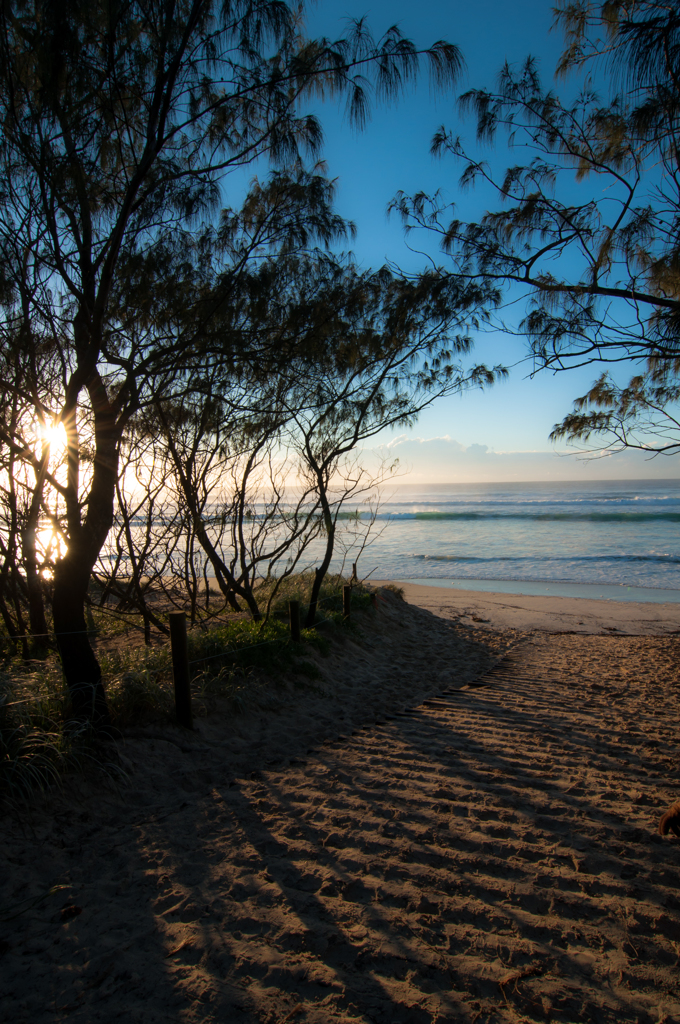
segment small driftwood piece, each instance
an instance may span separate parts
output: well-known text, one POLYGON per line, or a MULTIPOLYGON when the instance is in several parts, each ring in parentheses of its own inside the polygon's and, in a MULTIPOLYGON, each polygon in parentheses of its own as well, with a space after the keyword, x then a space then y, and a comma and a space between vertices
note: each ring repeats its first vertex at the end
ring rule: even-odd
POLYGON ((659 824, 658 829, 659 834, 666 835, 671 830, 676 836, 680 837, 680 801, 671 806, 662 817, 659 824))
POLYGON ((532 965, 508 974, 498 982, 500 988, 505 996, 505 986, 512 984, 513 991, 517 991, 517 983, 527 978, 543 974, 547 969, 545 965, 532 965))

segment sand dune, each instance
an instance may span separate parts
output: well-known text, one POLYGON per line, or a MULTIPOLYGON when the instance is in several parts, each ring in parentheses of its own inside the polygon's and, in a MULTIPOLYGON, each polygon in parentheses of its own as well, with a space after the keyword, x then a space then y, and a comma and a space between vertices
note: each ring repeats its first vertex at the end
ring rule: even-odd
POLYGON ((443 615, 397 601, 388 591, 353 639, 337 644, 325 662, 323 693, 298 689, 290 679, 267 708, 232 718, 217 710, 190 735, 171 728, 139 730, 120 745, 130 784, 118 792, 96 792, 92 781, 32 812, 30 820, 3 819, 1 906, 7 919, 0 926, 0 1016, 7 1021, 311 1022, 588 1021, 680 1022, 680 840, 655 834, 660 813, 680 795, 678 639, 670 636, 552 634, 520 625, 502 631, 457 615, 451 591, 443 615))

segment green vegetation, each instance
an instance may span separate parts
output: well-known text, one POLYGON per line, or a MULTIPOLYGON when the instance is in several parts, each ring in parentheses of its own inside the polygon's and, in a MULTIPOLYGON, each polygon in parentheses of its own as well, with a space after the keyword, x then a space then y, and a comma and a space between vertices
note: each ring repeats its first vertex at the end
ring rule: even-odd
POLYGON ((194 623, 203 579, 209 575, 230 607, 261 618, 251 587, 260 578, 305 565, 312 541, 323 544, 317 588, 334 558, 337 515, 375 489, 356 453, 383 428, 409 422, 436 397, 492 382, 495 372, 468 364, 469 329, 485 311, 488 295, 476 286, 441 281, 437 273, 405 275, 385 267, 362 270, 346 250, 355 228, 334 210, 334 185, 320 161, 323 131, 313 107, 322 97, 345 103, 352 124, 365 124, 372 99, 398 99, 426 62, 434 89, 450 88, 463 68, 459 50, 442 39, 420 49, 392 25, 375 40, 362 17, 336 40, 311 38, 305 24, 311 5, 280 0, 130 0, 123 5, 105 0, 6 0, 0 22, 0 363, 6 400, 0 421, 0 616, 13 637, 48 633, 49 604, 75 720, 107 730, 113 721, 100 664, 89 640, 84 613, 93 576, 122 609, 142 612, 147 638, 160 624, 146 600, 149 582, 183 581, 194 623), (292 510, 284 492, 293 478, 301 490, 292 510), (243 168, 259 172, 242 196, 243 168))
MULTIPOLYGON (((342 608, 343 576, 331 576, 324 581, 318 606, 317 627, 301 630, 301 643, 292 643, 288 625, 288 601, 298 599, 304 614, 313 582, 312 573, 289 578, 276 592, 269 618, 260 623, 241 616, 190 630, 188 639, 194 713, 198 718, 214 711, 218 700, 231 714, 276 706, 287 688, 317 688, 322 674, 308 652, 330 653, 329 631, 357 629, 344 621, 342 608)), ((101 771, 114 776, 121 773, 115 762, 115 750, 99 741, 88 727, 74 727, 70 718, 69 697, 56 651, 42 644, 31 649, 38 656, 27 660, 14 653, 9 637, 0 635, 5 662, 0 673, 0 799, 18 804, 60 782, 67 771, 101 771)), ((143 626, 130 618, 123 621, 94 608, 90 625, 107 690, 113 727, 122 731, 136 725, 175 722, 170 644, 161 633, 150 646, 143 642, 143 626)), ((352 611, 364 611, 371 606, 371 593, 359 584, 352 592, 352 611)), ((274 580, 260 585, 263 602, 274 592, 274 580)))
POLYGON ((122 774, 110 752, 97 742, 90 729, 82 726, 65 728, 67 704, 66 693, 60 667, 55 657, 46 657, 41 661, 18 662, 9 660, 0 674, 0 801, 15 805, 23 803, 32 795, 59 784, 68 771, 102 771, 110 778, 122 774))
POLYGON ((66 766, 68 749, 60 724, 61 698, 52 685, 52 681, 40 675, 18 676, 13 673, 0 676, 0 791, 12 799, 25 798, 33 791, 45 788, 58 780, 66 766))
POLYGON ((446 192, 399 194, 392 203, 410 230, 424 230, 437 236, 451 275, 499 289, 498 323, 509 333, 526 335, 534 371, 562 372, 571 366, 631 364, 636 372, 626 387, 615 374, 604 372, 552 433, 552 439, 597 443, 593 452, 615 452, 630 448, 669 455, 680 452, 677 406, 679 395, 680 225, 680 17, 677 4, 648 0, 563 0, 554 7, 555 27, 563 32, 565 47, 556 70, 557 79, 576 76, 577 94, 570 88, 563 97, 542 82, 534 55, 520 65, 506 63, 492 88, 473 88, 459 98, 460 109, 474 115, 478 142, 494 145, 507 132, 512 164, 499 175, 485 153, 467 149, 457 123, 451 131, 442 126, 433 137, 432 153, 457 161, 462 187, 480 185, 497 195, 498 204, 474 221, 461 220, 459 198, 446 199, 446 192))
MULTIPOLYGON (((281 583, 275 580, 268 581, 260 585, 257 591, 258 600, 263 607, 267 606, 274 617, 288 619, 288 603, 296 599, 300 605, 300 617, 303 622, 308 615, 310 598, 314 584, 314 573, 308 572, 289 577, 281 583)), ((324 625, 329 621, 337 624, 343 620, 342 612, 343 588, 349 581, 339 574, 328 574, 324 578, 320 588, 317 606, 317 625, 324 625)), ((370 591, 361 584, 355 584, 352 593, 352 609, 358 611, 366 609, 371 603, 370 591)))

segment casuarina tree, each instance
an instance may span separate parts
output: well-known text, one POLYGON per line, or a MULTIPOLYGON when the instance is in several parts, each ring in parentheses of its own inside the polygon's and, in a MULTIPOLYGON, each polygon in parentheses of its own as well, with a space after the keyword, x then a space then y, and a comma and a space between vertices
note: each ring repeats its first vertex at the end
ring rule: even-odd
POLYGON ((643 363, 627 391, 610 378, 594 387, 576 411, 554 435, 574 437, 579 422, 591 434, 596 423, 611 425, 634 409, 638 428, 642 407, 676 400, 680 344, 680 9, 664 0, 577 0, 556 9, 557 24, 564 31, 566 48, 557 70, 559 78, 575 72, 582 75, 580 92, 568 101, 542 85, 536 60, 530 59, 518 69, 506 64, 494 90, 474 89, 460 98, 461 109, 475 114, 479 143, 495 142, 503 131, 524 160, 496 175, 496 153, 490 161, 469 154, 464 141, 443 126, 435 135, 432 148, 437 155, 450 155, 462 163, 461 188, 480 184, 495 191, 499 205, 475 221, 466 221, 439 195, 398 195, 393 204, 411 229, 435 231, 449 261, 440 271, 485 282, 504 290, 507 303, 502 328, 528 336, 534 369, 560 370, 587 363, 643 363), (525 309, 521 323, 516 320, 517 307, 525 309), (603 417, 584 416, 587 408, 603 417))
MULTIPOLYGON (((361 21, 338 41, 306 39, 302 8, 277 0, 6 0, 0 5, 0 292, 4 303, 3 346, 15 345, 27 374, 15 386, 50 432, 61 424, 66 435, 66 463, 62 474, 36 467, 36 488, 50 487, 66 508, 53 582, 53 622, 75 718, 105 726, 108 717, 99 664, 87 638, 83 608, 91 572, 113 521, 121 439, 127 422, 147 398, 151 381, 156 389, 184 370, 195 333, 182 332, 169 343, 154 347, 147 329, 158 308, 149 286, 145 295, 138 268, 153 268, 149 281, 163 280, 163 250, 158 237, 211 220, 227 202, 227 172, 263 157, 290 166, 319 152, 323 133, 317 119, 304 111, 305 97, 334 94, 346 97, 350 117, 359 122, 366 116, 369 94, 394 95, 416 74, 420 53, 393 28, 376 43, 361 21), (48 356, 57 373, 45 389, 38 363, 48 356), (124 295, 128 280, 132 291, 124 318, 111 296, 124 295)), ((460 65, 456 48, 439 42, 425 52, 436 82, 451 80, 460 65)), ((3 445, 35 468, 36 452, 7 420, 3 427, 3 445)), ((50 507, 39 492, 38 501, 46 515, 50 507)))

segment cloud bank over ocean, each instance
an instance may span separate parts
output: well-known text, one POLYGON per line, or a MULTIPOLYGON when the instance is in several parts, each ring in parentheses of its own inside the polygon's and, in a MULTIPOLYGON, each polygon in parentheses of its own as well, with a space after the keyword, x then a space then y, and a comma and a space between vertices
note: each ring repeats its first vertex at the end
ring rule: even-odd
MULTIPOLYGON (((630 451, 605 455, 597 458, 566 449, 537 451, 498 451, 483 444, 465 446, 448 436, 425 438, 403 434, 372 450, 376 461, 382 458, 389 462, 399 459, 396 484, 534 481, 588 481, 630 479, 667 479, 680 477, 680 459, 676 457, 649 457, 642 452, 630 451)), ((366 463, 370 461, 366 451, 366 463)))

